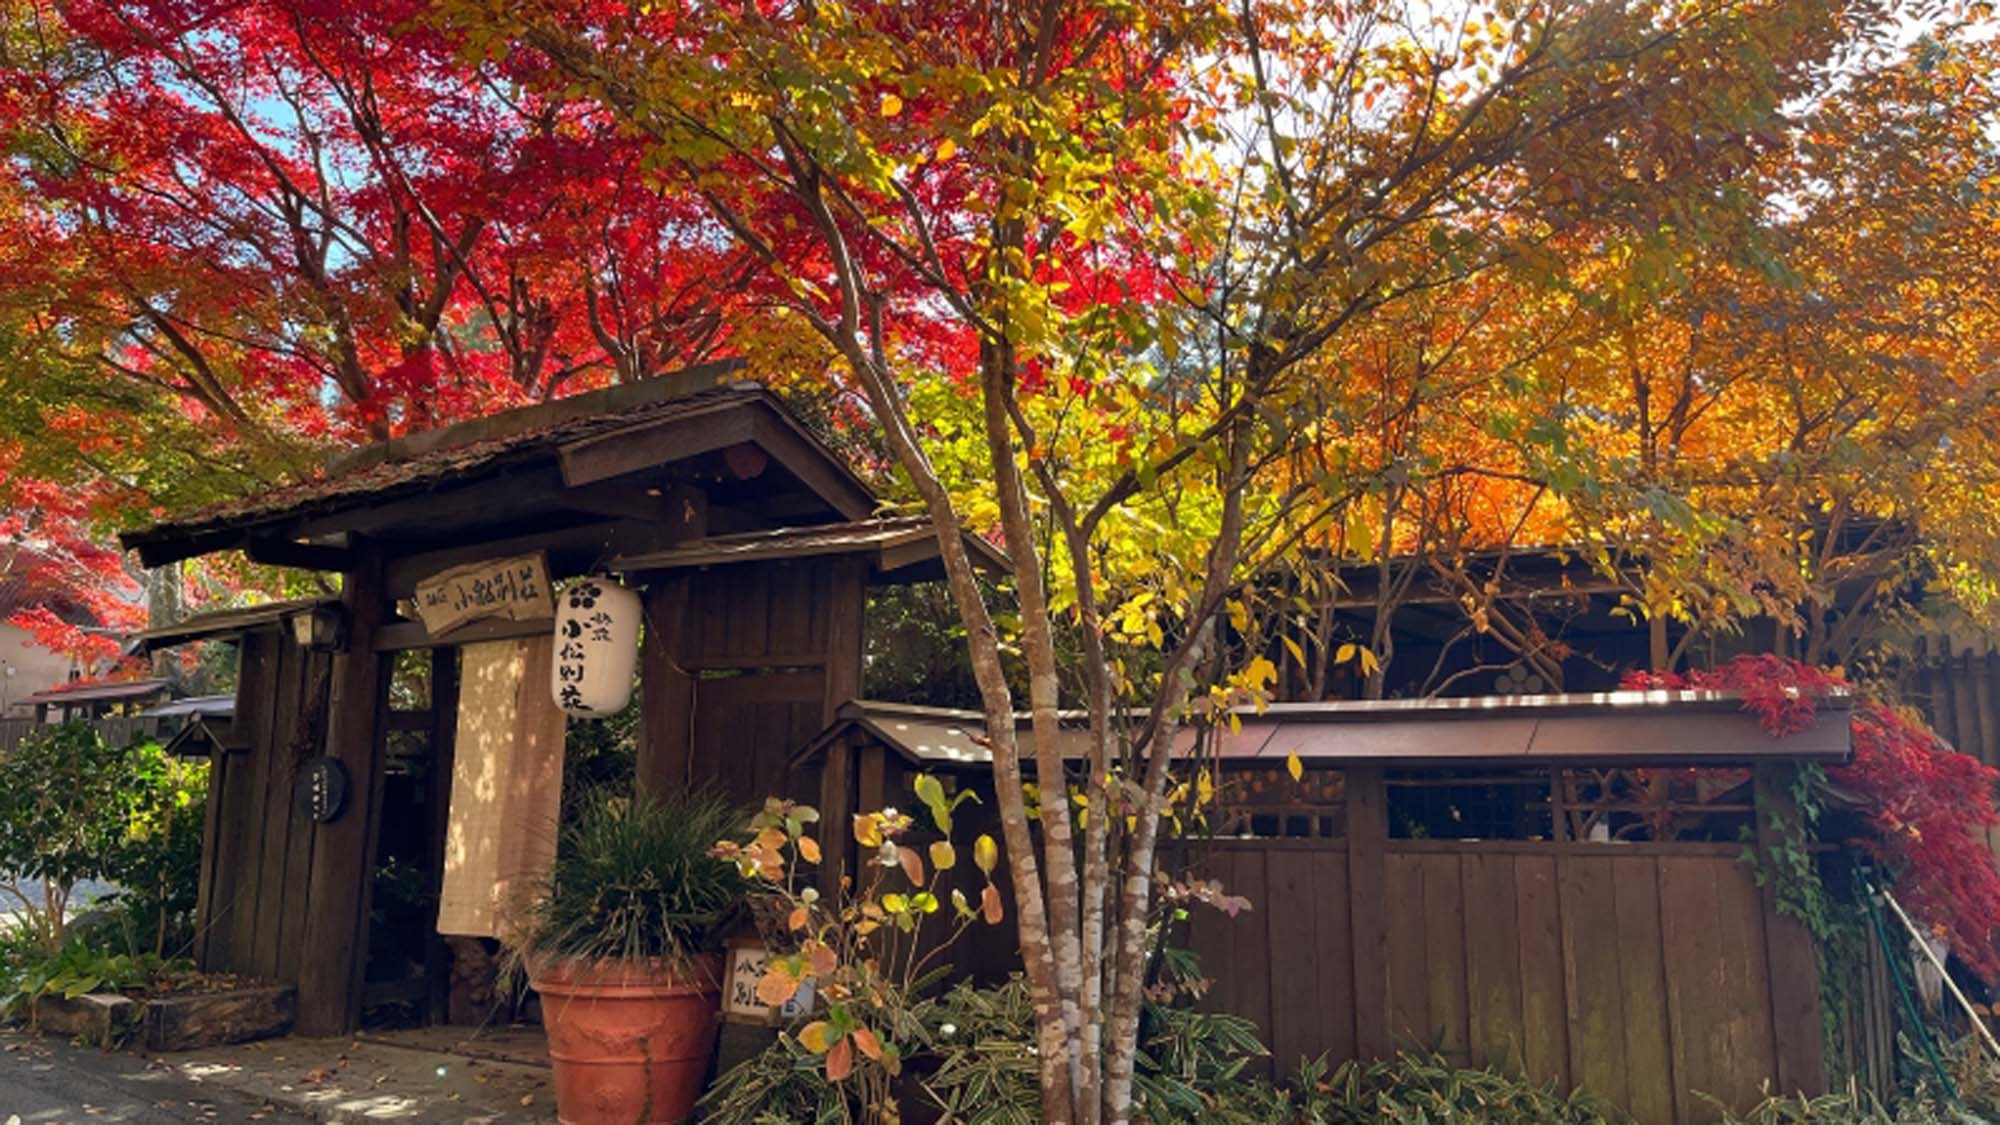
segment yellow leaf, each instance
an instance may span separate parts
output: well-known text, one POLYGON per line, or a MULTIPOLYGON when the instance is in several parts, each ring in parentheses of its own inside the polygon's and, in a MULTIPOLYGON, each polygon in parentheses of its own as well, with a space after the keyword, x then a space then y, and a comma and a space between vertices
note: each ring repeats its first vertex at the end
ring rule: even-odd
POLYGON ((882 908, 890 914, 901 914, 908 911, 908 899, 903 895, 894 893, 884 894, 882 901, 882 908))
POLYGON ((882 95, 880 106, 881 116, 888 118, 893 118, 899 115, 903 107, 903 102, 899 96, 892 93, 882 95))
POLYGON ((1336 663, 1347 663, 1355 659, 1360 650, 1358 645, 1351 643, 1345 643, 1338 647, 1336 655, 1336 663))
POLYGON ((954 846, 948 841, 938 841, 931 844, 929 848, 929 853, 932 865, 937 871, 947 871, 955 867, 956 860, 954 846))
POLYGON ((1303 764, 1297 753, 1288 754, 1286 765, 1287 772, 1295 782, 1302 781, 1304 770, 1303 764))
POLYGON ((948 161, 955 156, 957 149, 955 142, 951 138, 946 138, 939 145, 936 151, 936 159, 940 161, 948 161))
POLYGON ((866 848, 878 848, 882 842, 879 816, 872 814, 856 814, 853 818, 853 829, 856 841, 866 848))
POLYGON ((998 855, 998 845, 990 835, 981 835, 975 840, 974 855, 975 864, 982 873, 990 875, 997 865, 998 855))
POLYGON ((829 1041, 830 1026, 826 1021, 815 1021, 805 1026, 798 1034, 799 1043, 815 1054, 824 1054, 831 1045, 829 1041))
POLYGON ((808 862, 819 863, 822 857, 820 847, 812 837, 802 837, 798 841, 797 845, 800 856, 808 862))
POLYGON ((1284 645, 1291 656, 1300 666, 1306 665, 1306 658, 1302 648, 1292 637, 1287 636, 1281 638, 1284 645))

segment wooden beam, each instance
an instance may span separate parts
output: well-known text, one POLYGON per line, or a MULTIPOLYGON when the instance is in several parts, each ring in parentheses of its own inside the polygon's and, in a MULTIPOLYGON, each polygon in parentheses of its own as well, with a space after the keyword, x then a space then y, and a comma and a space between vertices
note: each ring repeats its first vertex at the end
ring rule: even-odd
POLYGON ((414 649, 454 646, 486 641, 545 635, 553 631, 553 618, 524 619, 489 619, 469 623, 433 638, 421 621, 398 621, 384 624, 376 633, 374 647, 377 652, 390 652, 414 649))
POLYGON ((645 409, 730 382, 745 366, 741 359, 726 359, 657 375, 634 383, 625 383, 528 407, 485 416, 438 429, 419 432, 358 450, 333 465, 334 473, 347 473, 395 460, 408 460, 438 450, 523 435, 584 418, 645 409))
POLYGON ((586 572, 602 560, 616 555, 661 550, 673 544, 679 531, 674 525, 626 520, 610 520, 539 531, 408 554, 388 561, 385 582, 392 598, 410 597, 419 582, 440 572, 465 563, 541 551, 548 553, 550 578, 559 579, 586 572))
POLYGON ((466 483, 456 483, 392 498, 371 501, 299 523, 292 531, 293 538, 312 539, 343 533, 381 536, 387 532, 402 530, 435 533, 458 527, 491 526, 537 514, 563 509, 566 487, 556 467, 540 465, 498 472, 466 483))
POLYGON ((258 536, 251 538, 245 546, 245 552, 252 561, 268 565, 319 571, 345 571, 353 568, 357 561, 354 551, 346 547, 298 541, 291 539, 258 536))
POLYGON ((333 657, 325 752, 345 766, 350 782, 349 806, 334 821, 316 826, 298 988, 298 1032, 314 1036, 345 1035, 357 1026, 368 939, 368 920, 380 816, 384 769, 380 727, 385 706, 388 664, 373 646, 386 614, 383 558, 373 544, 363 544, 360 564, 345 575, 343 602, 349 621, 349 648, 333 657))
POLYGON ((740 401, 634 425, 564 445, 558 450, 562 479, 573 488, 672 463, 752 438, 752 409, 740 401))
POLYGON ((775 410, 765 409, 756 413, 752 440, 845 518, 858 521, 874 514, 877 498, 849 469, 789 418, 775 410))

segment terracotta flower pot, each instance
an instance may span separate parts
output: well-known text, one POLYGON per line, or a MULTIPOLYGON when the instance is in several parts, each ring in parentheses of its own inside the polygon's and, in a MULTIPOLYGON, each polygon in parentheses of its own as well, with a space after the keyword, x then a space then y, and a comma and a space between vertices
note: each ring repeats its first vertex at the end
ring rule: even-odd
POLYGON ((704 956, 679 973, 660 962, 546 962, 535 965, 531 983, 540 995, 556 1089, 558 1116, 565 1125, 675 1125, 688 1119, 702 1089, 716 1041, 721 963, 717 956, 704 956))

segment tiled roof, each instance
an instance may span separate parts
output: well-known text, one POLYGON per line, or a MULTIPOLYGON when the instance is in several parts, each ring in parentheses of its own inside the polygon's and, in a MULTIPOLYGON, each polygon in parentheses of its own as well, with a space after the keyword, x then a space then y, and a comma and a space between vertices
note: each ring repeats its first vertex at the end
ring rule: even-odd
MULTIPOLYGON (((641 423, 698 414, 772 396, 757 384, 734 382, 648 401, 643 396, 600 392, 471 421, 360 450, 319 477, 213 504, 145 529, 128 532, 120 537, 128 547, 146 540, 186 537, 336 507, 345 499, 381 499, 424 489, 513 461, 545 456, 560 445, 641 423)), ((612 392, 628 392, 632 387, 615 387, 612 392)))

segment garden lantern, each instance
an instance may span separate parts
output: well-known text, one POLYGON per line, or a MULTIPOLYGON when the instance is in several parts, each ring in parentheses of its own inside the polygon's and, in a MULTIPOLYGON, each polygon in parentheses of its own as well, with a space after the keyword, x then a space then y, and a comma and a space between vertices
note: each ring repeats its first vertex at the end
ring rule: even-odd
POLYGON ((557 703, 572 717, 603 718, 621 711, 631 699, 642 610, 639 595, 608 577, 595 575, 578 579, 560 593, 555 620, 555 649, 551 686, 557 703))

